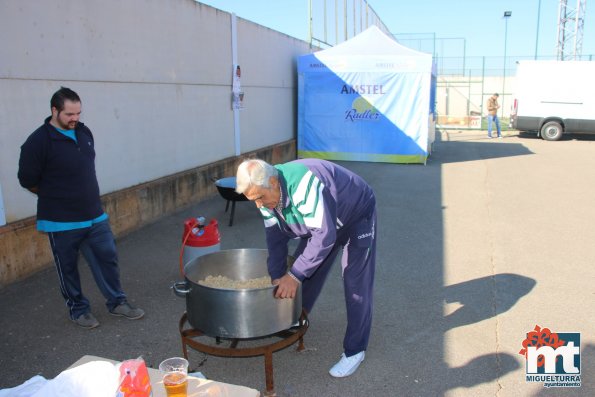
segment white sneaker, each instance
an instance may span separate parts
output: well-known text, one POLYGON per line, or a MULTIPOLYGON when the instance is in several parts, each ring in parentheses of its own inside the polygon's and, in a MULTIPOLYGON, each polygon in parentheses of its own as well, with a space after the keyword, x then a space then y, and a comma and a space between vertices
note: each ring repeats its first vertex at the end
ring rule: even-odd
POLYGON ((362 351, 350 357, 346 357, 344 353, 342 355, 340 361, 333 366, 329 371, 330 376, 341 378, 342 377, 346 377, 354 373, 362 362, 364 361, 365 355, 365 351, 362 351))

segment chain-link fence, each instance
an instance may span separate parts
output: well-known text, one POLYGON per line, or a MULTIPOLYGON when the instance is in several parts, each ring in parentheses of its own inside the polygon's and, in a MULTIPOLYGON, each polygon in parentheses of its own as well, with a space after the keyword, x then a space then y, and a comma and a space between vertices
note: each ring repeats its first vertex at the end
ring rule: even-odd
MULTIPOLYGON (((398 42, 410 48, 420 51, 433 54, 437 69, 437 93, 436 97, 437 123, 440 128, 475 129, 485 129, 487 112, 485 108, 488 98, 495 93, 499 94, 498 100, 501 107, 498 114, 504 129, 508 126, 510 110, 513 104, 513 96, 516 82, 515 78, 517 62, 523 60, 555 60, 557 56, 491 56, 466 56, 466 38, 436 38, 434 33, 416 33, 414 34, 393 34, 398 42), (445 54, 461 54, 458 56, 445 56, 445 54)), ((581 55, 577 60, 595 61, 595 54, 581 55)))
POLYGON ((367 0, 309 0, 309 41, 312 46, 319 47, 330 47, 347 40, 353 37, 374 24, 388 35, 391 35, 390 31, 382 21, 367 0))

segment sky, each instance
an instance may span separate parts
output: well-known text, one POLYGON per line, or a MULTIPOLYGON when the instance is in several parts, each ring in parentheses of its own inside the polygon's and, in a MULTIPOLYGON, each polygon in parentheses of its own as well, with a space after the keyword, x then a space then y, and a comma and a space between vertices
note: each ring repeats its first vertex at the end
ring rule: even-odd
MULTIPOLYGON (((419 50, 432 52, 426 48, 432 40, 424 40, 424 45, 413 39, 436 37, 436 52, 444 57, 481 56, 503 56, 505 52, 509 56, 548 57, 556 57, 559 0, 458 0, 454 1, 438 0, 367 0, 369 4, 401 43, 419 50), (512 11, 512 16, 506 20, 503 16, 505 11, 512 11)), ((231 13, 248 20, 303 40, 308 40, 308 0, 200 0, 200 2, 231 13)), ((584 23, 582 56, 592 54, 595 61, 595 3, 587 4, 584 23)), ((346 2, 351 8, 354 0, 338 0, 340 7, 346 2)), ((578 0, 568 0, 568 7, 575 8, 578 0)), ((334 11, 335 0, 326 0, 327 5, 334 11)), ((310 0, 315 4, 324 4, 324 0, 310 0)))

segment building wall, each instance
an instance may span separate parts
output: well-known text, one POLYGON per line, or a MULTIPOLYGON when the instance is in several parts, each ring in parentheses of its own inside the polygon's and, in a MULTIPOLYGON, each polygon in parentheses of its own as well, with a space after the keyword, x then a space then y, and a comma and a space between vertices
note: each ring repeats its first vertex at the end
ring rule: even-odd
POLYGON ((192 0, 70 0, 36 1, 4 0, 0 17, 0 157, 0 185, 6 226, 0 226, 0 286, 25 276, 51 263, 45 236, 34 231, 36 197, 20 187, 16 178, 20 145, 50 114, 49 99, 60 86, 72 88, 82 97, 82 120, 94 132, 97 152, 96 166, 101 193, 116 235, 121 235, 215 192, 209 174, 231 175, 239 158, 259 153, 284 161, 295 157, 297 85, 296 58, 310 51, 309 44, 192 0), (242 69, 241 83, 245 96, 243 109, 234 112, 231 107, 233 62, 232 53, 232 23, 236 20, 237 60, 242 69))

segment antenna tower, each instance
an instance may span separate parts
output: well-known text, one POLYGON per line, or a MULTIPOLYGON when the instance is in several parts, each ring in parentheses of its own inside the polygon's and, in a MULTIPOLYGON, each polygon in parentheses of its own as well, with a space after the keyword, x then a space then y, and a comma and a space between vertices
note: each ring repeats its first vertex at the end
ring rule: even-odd
POLYGON ((586 0, 576 0, 576 8, 568 5, 569 0, 559 0, 558 24, 557 55, 557 60, 580 60, 582 53, 585 11, 586 9, 586 0))

